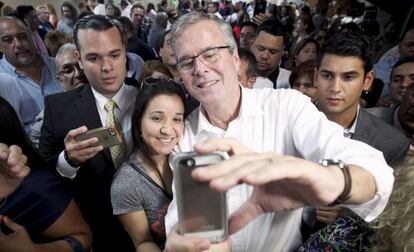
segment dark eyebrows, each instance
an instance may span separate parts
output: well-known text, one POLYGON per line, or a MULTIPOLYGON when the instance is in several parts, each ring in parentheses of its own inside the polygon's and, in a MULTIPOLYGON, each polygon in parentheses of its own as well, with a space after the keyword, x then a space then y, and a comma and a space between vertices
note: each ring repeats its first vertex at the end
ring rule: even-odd
MULTIPOLYGON (((87 54, 86 53, 86 57, 92 57, 90 56, 100 57, 101 55, 97 53, 92 52, 87 54)), ((115 54, 113 53, 118 53, 122 52, 122 49, 115 49, 111 51, 110 50, 109 55, 115 54)))

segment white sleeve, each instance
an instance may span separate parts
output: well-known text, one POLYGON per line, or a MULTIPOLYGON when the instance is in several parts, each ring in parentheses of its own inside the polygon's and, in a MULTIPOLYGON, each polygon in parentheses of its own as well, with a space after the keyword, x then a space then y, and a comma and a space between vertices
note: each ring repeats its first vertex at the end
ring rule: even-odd
POLYGON ((64 151, 62 151, 59 155, 56 169, 60 175, 67 178, 74 179, 76 176, 77 172, 80 167, 73 167, 67 163, 64 157, 64 151))
POLYGON ((303 157, 309 160, 330 159, 334 158, 343 160, 347 163, 359 166, 370 172, 374 178, 376 185, 376 192, 373 198, 364 204, 356 205, 343 205, 353 211, 367 222, 374 220, 384 209, 390 196, 394 182, 393 169, 388 166, 381 152, 362 142, 343 137, 343 128, 337 124, 328 120, 324 114, 320 112, 311 103, 309 99, 304 100, 299 97, 295 97, 295 99, 290 99, 289 103, 285 106, 289 110, 290 117, 289 124, 294 141, 296 147, 303 157))

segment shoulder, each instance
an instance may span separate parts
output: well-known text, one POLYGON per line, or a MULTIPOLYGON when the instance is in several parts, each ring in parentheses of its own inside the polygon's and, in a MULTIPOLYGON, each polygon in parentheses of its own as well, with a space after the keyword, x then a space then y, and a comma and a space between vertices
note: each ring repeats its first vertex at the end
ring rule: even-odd
POLYGON ((46 96, 45 99, 46 100, 50 102, 62 103, 67 102, 73 103, 73 99, 78 96, 82 93, 88 90, 85 89, 89 89, 91 88, 87 85, 85 85, 65 92, 56 93, 51 95, 46 96))
POLYGON ((383 141, 387 145, 392 145, 394 144, 406 146, 409 142, 406 136, 399 130, 386 122, 375 116, 367 112, 363 109, 360 110, 360 115, 358 119, 359 120, 357 124, 365 124, 366 129, 365 130, 366 132, 383 141))
POLYGON ((386 122, 390 124, 394 123, 393 122, 393 117, 394 111, 398 108, 395 106, 391 106, 393 107, 376 107, 372 108, 364 109, 364 111, 386 122))
MULTIPOLYGON (((119 196, 123 194, 127 194, 134 190, 131 190, 141 184, 141 176, 139 176, 138 172, 126 162, 118 169, 118 170, 114 176, 111 187, 111 194, 113 195, 117 195, 119 196)), ((137 168, 141 169, 140 165, 135 162, 134 162, 137 167, 137 168)))

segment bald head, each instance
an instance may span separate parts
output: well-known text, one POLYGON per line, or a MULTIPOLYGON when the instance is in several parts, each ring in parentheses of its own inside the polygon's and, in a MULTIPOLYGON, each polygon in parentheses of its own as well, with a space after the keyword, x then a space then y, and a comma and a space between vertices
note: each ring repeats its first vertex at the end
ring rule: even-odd
POLYGON ((0 17, 0 50, 4 55, 10 64, 17 68, 20 67, 30 66, 33 62, 36 57, 36 49, 33 42, 29 28, 20 19, 13 17, 0 17))

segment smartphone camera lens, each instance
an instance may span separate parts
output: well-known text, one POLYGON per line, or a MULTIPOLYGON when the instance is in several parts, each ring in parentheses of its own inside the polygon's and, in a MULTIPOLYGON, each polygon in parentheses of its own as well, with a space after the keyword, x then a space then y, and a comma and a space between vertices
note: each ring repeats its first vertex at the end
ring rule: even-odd
POLYGON ((186 161, 186 165, 189 167, 190 167, 194 166, 195 162, 194 159, 189 159, 186 161))

